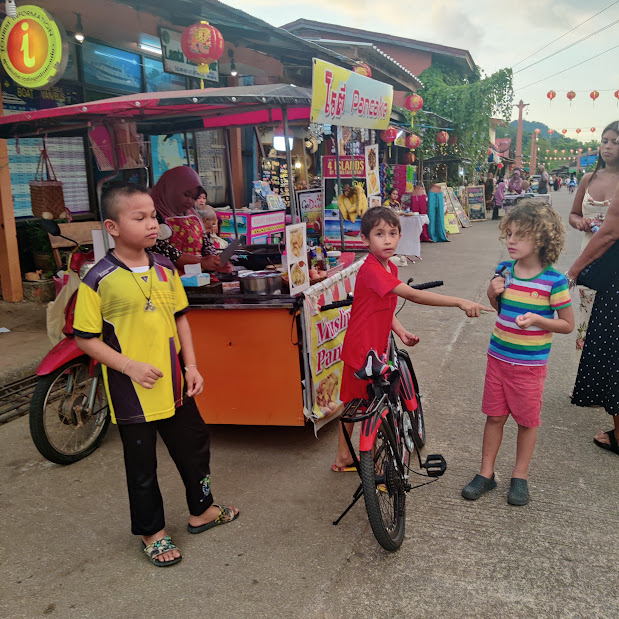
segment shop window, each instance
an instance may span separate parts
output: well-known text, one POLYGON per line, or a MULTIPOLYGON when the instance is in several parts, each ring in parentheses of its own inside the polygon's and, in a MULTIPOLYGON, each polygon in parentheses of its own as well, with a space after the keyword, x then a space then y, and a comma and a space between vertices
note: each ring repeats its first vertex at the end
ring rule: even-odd
POLYGON ((141 65, 141 56, 96 43, 85 41, 82 46, 83 73, 85 83, 97 87, 127 92, 142 92, 141 65))
POLYGON ((183 165, 188 165, 188 160, 184 134, 175 134, 171 135, 159 135, 151 136, 151 146, 152 168, 153 182, 156 183, 165 171, 183 165))
POLYGON ((182 90, 186 89, 186 82, 185 77, 164 72, 163 63, 158 60, 145 57, 143 58, 146 81, 147 92, 161 92, 178 90, 182 90))

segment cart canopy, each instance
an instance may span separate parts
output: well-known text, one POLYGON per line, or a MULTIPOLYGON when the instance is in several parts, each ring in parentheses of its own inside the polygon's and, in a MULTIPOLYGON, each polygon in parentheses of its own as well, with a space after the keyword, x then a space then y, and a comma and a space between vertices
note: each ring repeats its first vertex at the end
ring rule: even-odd
POLYGON ((225 127, 251 126, 282 122, 282 108, 286 108, 289 121, 310 121, 311 90, 287 84, 265 85, 148 93, 140 93, 62 107, 21 113, 0 117, 0 139, 50 134, 66 136, 85 134, 89 128, 106 122, 135 121, 139 132, 149 134, 162 134, 225 127))

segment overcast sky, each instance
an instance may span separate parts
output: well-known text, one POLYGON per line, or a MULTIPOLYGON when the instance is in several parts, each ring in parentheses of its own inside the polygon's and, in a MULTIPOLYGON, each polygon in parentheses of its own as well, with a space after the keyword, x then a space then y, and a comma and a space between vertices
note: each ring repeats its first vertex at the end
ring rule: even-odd
POLYGON ((302 18, 310 19, 467 49, 476 63, 488 74, 504 67, 514 67, 514 71, 526 69, 514 75, 515 103, 522 99, 529 104, 527 120, 545 122, 557 131, 568 129, 568 136, 577 137, 576 128, 582 128, 580 137, 591 138, 590 127, 597 127, 596 138, 607 124, 619 118, 619 109, 614 93, 619 87, 619 24, 610 25, 619 19, 619 0, 561 0, 555 3, 548 0, 519 0, 514 9, 507 10, 511 4, 485 0, 384 0, 377 2, 362 0, 301 0, 288 4, 279 0, 225 0, 223 1, 277 26, 302 18), (576 26, 575 30, 523 62, 525 58, 576 26), (529 68, 525 67, 565 47, 569 48, 529 68), (558 94, 551 105, 545 94, 551 89, 558 94), (588 94, 597 89, 600 95, 594 106, 588 94), (572 89, 578 94, 570 106, 566 93, 572 89), (569 68, 606 50, 610 51, 577 67, 569 68), (577 41, 606 27, 603 31, 578 44, 577 41), (609 8, 584 24, 578 25, 612 4, 609 8))

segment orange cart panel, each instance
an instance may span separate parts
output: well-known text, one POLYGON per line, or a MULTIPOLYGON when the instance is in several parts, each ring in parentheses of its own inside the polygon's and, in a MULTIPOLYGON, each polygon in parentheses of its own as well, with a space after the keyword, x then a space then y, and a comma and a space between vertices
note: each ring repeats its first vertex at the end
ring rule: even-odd
POLYGON ((199 411, 207 424, 301 426, 306 423, 303 411, 301 362, 298 347, 291 342, 296 341, 297 329, 292 327, 293 318, 287 308, 239 309, 192 308, 187 315, 192 331, 198 366, 205 381, 205 390, 196 399, 199 411))

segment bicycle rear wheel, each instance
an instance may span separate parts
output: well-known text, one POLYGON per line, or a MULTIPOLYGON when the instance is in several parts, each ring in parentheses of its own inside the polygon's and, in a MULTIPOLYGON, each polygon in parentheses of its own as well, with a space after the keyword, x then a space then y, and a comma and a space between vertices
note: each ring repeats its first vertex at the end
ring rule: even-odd
POLYGON ((394 551, 400 547, 404 538, 405 530, 405 506, 406 494, 404 488, 404 481, 397 467, 395 455, 397 446, 392 444, 393 434, 388 426, 388 421, 382 419, 375 439, 373 451, 360 451, 360 472, 366 509, 372 530, 378 542, 385 550, 394 551))

